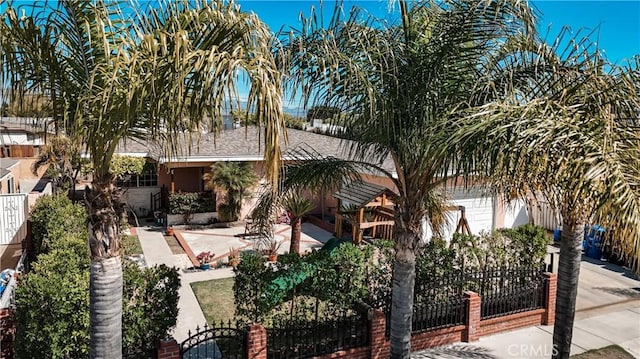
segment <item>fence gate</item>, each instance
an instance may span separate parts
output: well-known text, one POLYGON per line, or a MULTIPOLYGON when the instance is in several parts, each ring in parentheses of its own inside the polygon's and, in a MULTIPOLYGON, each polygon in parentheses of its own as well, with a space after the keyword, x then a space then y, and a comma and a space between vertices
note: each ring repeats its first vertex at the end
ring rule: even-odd
POLYGON ((246 359, 247 346, 246 342, 247 338, 246 329, 233 327, 230 322, 228 325, 222 325, 215 327, 208 327, 206 324, 204 328, 196 328, 195 333, 189 332, 189 336, 181 345, 180 354, 183 359, 246 359))
POLYGON ((27 194, 4 194, 0 196, 0 245, 19 243, 25 238, 27 230, 27 225, 26 221, 28 208, 27 207, 27 194))

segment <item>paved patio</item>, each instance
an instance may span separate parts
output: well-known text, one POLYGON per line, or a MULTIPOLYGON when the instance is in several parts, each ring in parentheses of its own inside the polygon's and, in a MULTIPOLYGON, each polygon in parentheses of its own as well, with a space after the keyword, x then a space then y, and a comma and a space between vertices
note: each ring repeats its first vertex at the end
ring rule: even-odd
MULTIPOLYGON (((225 259, 232 248, 242 251, 248 251, 253 250, 261 244, 259 239, 244 236, 245 228, 242 226, 227 228, 215 228, 192 230, 179 230, 187 244, 195 255, 207 251, 215 253, 215 257, 225 259)), ((324 230, 309 223, 303 223, 301 237, 300 250, 302 253, 321 248, 323 244, 332 238, 332 234, 324 230)), ((281 243, 278 253, 283 254, 289 252, 291 227, 288 225, 278 224, 275 229, 274 240, 281 243)))

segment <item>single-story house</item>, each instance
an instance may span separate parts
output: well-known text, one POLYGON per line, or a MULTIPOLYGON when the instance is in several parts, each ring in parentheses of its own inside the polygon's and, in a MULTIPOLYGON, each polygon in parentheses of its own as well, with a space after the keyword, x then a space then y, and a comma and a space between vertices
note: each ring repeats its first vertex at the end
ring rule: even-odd
MULTIPOLYGON (((239 161, 252 163, 254 170, 260 177, 263 173, 264 144, 259 139, 259 129, 254 127, 227 129, 215 137, 211 134, 202 134, 197 145, 193 145, 190 149, 184 149, 184 154, 167 159, 157 146, 131 141, 121 144, 116 152, 122 155, 139 156, 146 157, 152 165, 140 176, 134 176, 122 185, 127 188, 124 197, 133 211, 139 216, 149 216, 160 209, 162 193, 179 192, 201 192, 206 190, 202 176, 209 171, 211 163, 222 161, 239 161)), ((471 232, 475 234, 501 227, 509 227, 530 222, 523 202, 513 202, 509 207, 493 196, 485 194, 480 187, 469 190, 457 187, 448 189, 447 195, 453 206, 464 206, 466 216, 471 232)), ((283 150, 285 161, 287 150, 301 147, 314 150, 323 155, 345 158, 346 152, 343 140, 337 138, 306 131, 287 129, 288 143, 283 150)), ((321 198, 315 198, 317 206, 315 213, 335 214, 338 202, 333 193, 327 193, 321 198)), ((386 177, 370 173, 362 175, 365 181, 394 190, 393 182, 386 177)), ((453 233, 461 215, 460 211, 451 211, 451 226, 447 233, 453 233)), ((257 197, 257 193, 254 197, 247 200, 243 206, 242 217, 249 213, 257 197)), ((395 170, 391 159, 382 164, 383 168, 393 174, 395 170)), ((425 233, 430 233, 425 222, 425 233)))

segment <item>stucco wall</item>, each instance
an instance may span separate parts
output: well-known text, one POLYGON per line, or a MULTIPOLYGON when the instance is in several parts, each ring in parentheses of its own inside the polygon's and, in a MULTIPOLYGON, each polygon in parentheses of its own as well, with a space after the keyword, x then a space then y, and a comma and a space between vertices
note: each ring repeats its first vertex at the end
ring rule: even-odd
POLYGON ((156 194, 160 192, 160 187, 141 187, 137 188, 126 188, 123 194, 123 199, 131 209, 135 212, 137 216, 144 217, 154 215, 151 212, 151 198, 152 194, 156 194))

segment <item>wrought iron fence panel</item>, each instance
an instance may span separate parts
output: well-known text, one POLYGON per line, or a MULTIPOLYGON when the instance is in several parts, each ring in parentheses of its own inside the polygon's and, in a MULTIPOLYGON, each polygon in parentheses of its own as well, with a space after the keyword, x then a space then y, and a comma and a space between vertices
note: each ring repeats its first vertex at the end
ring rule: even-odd
POLYGON ((272 359, 280 359, 303 358, 332 353, 338 351, 367 345, 369 338, 368 321, 357 315, 334 320, 318 321, 302 323, 286 323, 276 328, 267 328, 267 358, 272 359))
POLYGON ((545 307, 544 306, 544 278, 542 275, 543 269, 536 267, 521 268, 485 268, 476 272, 471 276, 476 282, 477 291, 481 298, 481 319, 486 319, 545 307))
POLYGON ((245 328, 238 328, 230 322, 216 324, 212 327, 196 328, 195 333, 188 332, 189 337, 181 344, 180 354, 182 359, 244 359, 246 356, 247 337, 245 328))
POLYGON ((466 319, 466 310, 462 296, 456 296, 443 300, 433 301, 416 305, 414 307, 412 322, 412 332, 419 332, 438 329, 448 327, 464 324, 466 319))

